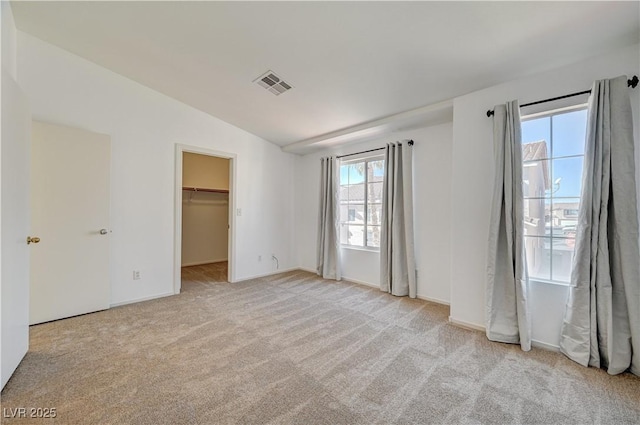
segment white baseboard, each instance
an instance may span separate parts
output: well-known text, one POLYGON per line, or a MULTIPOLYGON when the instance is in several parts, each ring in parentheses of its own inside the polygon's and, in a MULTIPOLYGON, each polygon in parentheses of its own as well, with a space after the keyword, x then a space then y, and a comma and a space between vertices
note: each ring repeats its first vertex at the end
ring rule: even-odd
POLYGON ((214 260, 211 260, 195 262, 191 262, 182 264, 181 267, 186 267, 203 265, 215 263, 224 262, 228 261, 228 259, 218 259, 214 260))
MULTIPOLYGON (((466 329, 475 330, 485 332, 487 327, 460 320, 456 319, 449 317, 449 322, 454 325, 466 329)), ((538 348, 550 351, 559 352, 561 347, 555 345, 536 340, 532 340, 531 343, 532 347, 538 348)))
POLYGON ((343 275, 342 280, 358 284, 370 287, 379 289, 379 285, 378 285, 368 282, 356 279, 349 277, 344 276, 343 275))
POLYGON ((298 267, 291 267, 293 268, 281 269, 261 274, 255 275, 248 277, 243 277, 235 280, 231 283, 236 283, 245 281, 258 278, 274 275, 283 273, 291 271, 300 270, 300 268, 298 267))
POLYGON ((455 319, 453 317, 449 316, 449 322, 453 325, 466 329, 475 330, 479 331, 486 332, 486 330, 485 326, 479 325, 461 320, 455 319))
POLYGON ((560 352, 560 347, 555 345, 543 342, 542 341, 532 340, 531 343, 532 347, 548 350, 549 351, 560 352))
POLYGON ((141 302, 147 301, 159 298, 175 295, 172 291, 167 293, 157 294, 155 295, 139 298, 110 304, 110 308, 141 302))
POLYGON ((444 305, 446 306, 450 306, 450 302, 443 300, 435 298, 425 296, 418 294, 417 293, 417 298, 423 300, 438 304, 444 305))
MULTIPOLYGON (((349 277, 344 277, 343 275, 342 280, 343 280, 355 283, 374 288, 379 289, 379 285, 349 277)), ((438 304, 449 306, 450 304, 449 302, 435 298, 425 296, 417 294, 416 298, 438 304)))
POLYGON ((317 274, 317 271, 314 269, 303 267, 298 267, 298 269, 304 271, 312 273, 317 274))

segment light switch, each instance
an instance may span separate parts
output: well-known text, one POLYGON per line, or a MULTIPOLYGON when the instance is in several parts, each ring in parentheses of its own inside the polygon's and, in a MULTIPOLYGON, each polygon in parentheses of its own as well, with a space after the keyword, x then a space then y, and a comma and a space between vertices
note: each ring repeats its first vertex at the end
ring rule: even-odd
POLYGON ((242 215, 242 211, 241 208, 237 208, 237 216, 241 216, 242 215))

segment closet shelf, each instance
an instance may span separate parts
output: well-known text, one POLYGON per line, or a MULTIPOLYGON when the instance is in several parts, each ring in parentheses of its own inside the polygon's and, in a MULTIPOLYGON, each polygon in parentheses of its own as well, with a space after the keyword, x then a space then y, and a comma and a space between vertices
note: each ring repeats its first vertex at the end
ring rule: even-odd
POLYGON ((229 189, 211 189, 205 188, 187 187, 183 187, 182 190, 184 191, 203 192, 224 193, 229 193, 229 189))

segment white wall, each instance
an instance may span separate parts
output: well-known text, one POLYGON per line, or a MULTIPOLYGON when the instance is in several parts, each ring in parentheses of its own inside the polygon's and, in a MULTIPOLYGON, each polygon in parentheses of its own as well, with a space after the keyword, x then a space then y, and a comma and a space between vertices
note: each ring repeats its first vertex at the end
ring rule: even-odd
MULTIPOLYGON (((492 120, 484 114, 495 105, 517 98, 522 103, 553 97, 590 88, 594 80, 626 74, 630 76, 640 73, 638 46, 632 46, 609 54, 549 72, 506 83, 460 97, 454 100, 452 200, 451 265, 451 320, 484 328, 485 278, 488 229, 494 167, 492 140, 492 120)), ((533 315, 533 340, 557 347, 559 340, 559 331, 568 290, 562 286, 550 287, 546 284, 532 284, 531 302, 533 315)), ((636 135, 636 155, 640 150, 638 139, 638 121, 640 89, 630 90, 634 112, 636 135)))
MULTIPOLYGON (((425 128, 395 133, 383 138, 330 151, 326 150, 300 157, 296 164, 296 226, 298 258, 298 265, 309 270, 315 270, 316 258, 317 222, 319 203, 319 158, 332 154, 347 154, 384 146, 386 142, 404 139, 414 139, 414 209, 416 260, 418 275, 417 292, 419 297, 448 303, 450 298, 450 210, 451 190, 450 186, 451 162, 452 124, 448 123, 425 128)), ((379 286, 379 253, 370 251, 344 248, 342 252, 343 278, 375 286, 379 286)))
POLYGON ((276 270, 272 261, 257 262, 258 255, 278 255, 281 270, 295 266, 293 216, 293 197, 294 156, 280 152, 280 148, 249 133, 22 32, 18 32, 18 59, 19 81, 31 102, 34 119, 78 127, 110 135, 112 139, 111 221, 112 225, 111 263, 112 305, 173 293, 175 143, 201 147, 237 155, 237 207, 242 209, 242 216, 236 217, 236 281, 276 270), (133 269, 141 271, 141 280, 132 281, 133 269))
POLYGON ((17 46, 17 31, 15 25, 14 20, 9 1, 2 1, 0 6, 1 22, 1 44, 2 53, 1 58, 2 62, 2 66, 15 81, 17 78, 16 50, 17 46))

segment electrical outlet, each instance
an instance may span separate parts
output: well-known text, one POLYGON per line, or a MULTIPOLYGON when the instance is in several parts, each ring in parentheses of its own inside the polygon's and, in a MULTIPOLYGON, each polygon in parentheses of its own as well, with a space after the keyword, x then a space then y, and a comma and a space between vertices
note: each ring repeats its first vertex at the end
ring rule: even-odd
POLYGON ((133 280, 140 280, 141 278, 141 274, 139 270, 134 270, 133 273, 133 280))
POLYGON ((241 208, 237 208, 237 213, 236 211, 237 216, 242 216, 242 210, 241 208))

